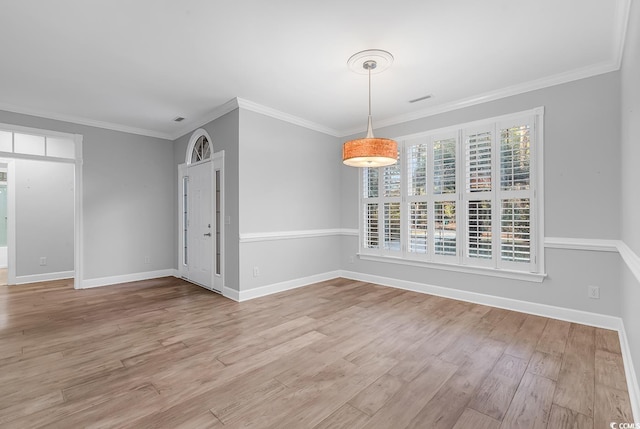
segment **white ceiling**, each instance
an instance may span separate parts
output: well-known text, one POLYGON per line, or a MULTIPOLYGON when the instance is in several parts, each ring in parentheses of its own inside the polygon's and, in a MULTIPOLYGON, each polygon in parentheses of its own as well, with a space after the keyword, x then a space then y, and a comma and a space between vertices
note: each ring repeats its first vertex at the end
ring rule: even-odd
POLYGON ((619 69, 630 0, 311 0, 170 0, 0 0, 0 109, 32 114, 173 139, 211 119, 220 107, 236 96, 317 125, 318 129, 340 136, 365 130, 367 110, 367 77, 349 71, 346 62, 351 55, 367 48, 391 51, 395 59, 390 69, 373 77, 373 115, 375 127, 609 71, 619 69), (434 98, 412 104, 407 101, 429 94, 434 98), (177 115, 187 118, 181 123, 172 122, 177 115))

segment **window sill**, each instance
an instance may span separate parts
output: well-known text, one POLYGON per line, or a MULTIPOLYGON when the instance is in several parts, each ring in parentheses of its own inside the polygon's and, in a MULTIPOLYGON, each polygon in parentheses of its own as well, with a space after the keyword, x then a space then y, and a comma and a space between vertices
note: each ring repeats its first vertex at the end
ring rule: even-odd
POLYGON ((531 282, 540 283, 546 278, 546 274, 526 272, 484 267, 475 267, 463 265, 430 262, 401 258, 400 257, 375 255, 359 253, 357 256, 362 260, 397 264, 424 268, 437 269, 469 274, 473 274, 504 278, 531 282))

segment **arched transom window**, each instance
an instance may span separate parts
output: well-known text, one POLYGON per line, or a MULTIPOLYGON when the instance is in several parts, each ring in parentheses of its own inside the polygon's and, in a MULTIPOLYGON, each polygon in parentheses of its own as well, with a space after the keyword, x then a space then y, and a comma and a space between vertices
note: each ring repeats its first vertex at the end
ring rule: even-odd
POLYGON ((212 154, 211 144, 208 139, 205 135, 201 135, 196 141, 194 145, 192 150, 190 163, 195 163, 206 160, 211 158, 212 154))

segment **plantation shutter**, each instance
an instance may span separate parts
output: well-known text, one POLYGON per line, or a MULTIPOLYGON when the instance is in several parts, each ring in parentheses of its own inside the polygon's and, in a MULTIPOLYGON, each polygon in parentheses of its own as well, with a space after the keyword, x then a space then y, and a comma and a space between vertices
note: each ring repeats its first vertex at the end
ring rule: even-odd
POLYGON ((494 229, 497 223, 493 220, 494 194, 494 155, 494 126, 467 129, 463 130, 463 147, 465 159, 464 180, 465 184, 463 198, 465 213, 465 237, 464 260, 466 264, 486 266, 494 266, 494 229))
POLYGON ((418 257, 429 253, 429 243, 428 239, 429 235, 429 216, 427 167, 428 163, 428 143, 426 139, 422 138, 406 142, 406 161, 407 183, 406 213, 408 218, 407 238, 407 252, 410 257, 418 257))
POLYGON ((386 253, 398 253, 402 252, 401 243, 401 169, 402 163, 399 156, 396 164, 382 168, 382 181, 381 185, 382 191, 382 207, 383 211, 382 228, 382 250, 386 253))
POLYGON ((433 136, 431 143, 431 158, 433 163, 431 179, 431 186, 433 206, 432 224, 433 238, 433 261, 449 261, 454 262, 458 254, 458 197, 457 193, 458 187, 457 183, 458 153, 458 133, 452 133, 447 135, 433 136))
POLYGON ((378 227, 379 218, 378 214, 379 210, 379 170, 376 168, 362 168, 362 197, 363 201, 361 215, 363 216, 362 223, 363 226, 361 239, 363 249, 379 249, 379 225, 378 227))
POLYGON ((531 141, 533 124, 531 120, 521 120, 498 124, 500 178, 498 193, 500 212, 500 250, 499 267, 522 269, 523 264, 529 264, 533 272, 536 260, 532 257, 533 246, 532 239, 532 224, 533 220, 531 207, 533 199, 531 169, 531 141))

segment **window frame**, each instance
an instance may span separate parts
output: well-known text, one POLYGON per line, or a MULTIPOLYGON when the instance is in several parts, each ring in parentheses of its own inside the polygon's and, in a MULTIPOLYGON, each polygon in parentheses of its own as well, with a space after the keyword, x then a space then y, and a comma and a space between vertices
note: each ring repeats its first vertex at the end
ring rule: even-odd
POLYGON ((390 251, 383 248, 384 226, 382 222, 384 203, 392 201, 382 193, 384 173, 384 166, 378 170, 378 195, 374 198, 367 198, 364 194, 366 169, 359 169, 359 234, 358 255, 359 259, 448 270, 538 282, 542 281, 546 276, 544 260, 544 230, 543 165, 544 107, 538 107, 533 109, 403 136, 397 138, 399 154, 401 195, 400 200, 401 234, 399 251, 390 251), (529 191, 501 191, 500 140, 500 130, 510 124, 529 125, 529 191), (514 262, 502 259, 502 241, 501 237, 502 201, 511 198, 529 198, 530 262, 514 262), (466 138, 470 132, 491 130, 491 191, 469 192, 466 181, 467 165, 466 138), (491 201, 491 258, 471 257, 469 251, 469 219, 468 206, 470 201, 491 201), (455 178, 456 182, 456 192, 452 194, 435 194, 433 178, 434 165, 433 142, 452 136, 456 138, 455 178), (456 243, 455 255, 435 255, 435 244, 431 242, 434 235, 434 205, 440 201, 455 201, 456 243), (427 143, 426 176, 426 195, 410 195, 408 161, 409 147, 427 143), (417 201, 427 201, 427 253, 410 252, 410 204, 417 201), (366 248, 364 240, 365 236, 364 211, 366 204, 378 203, 378 248, 366 248))

